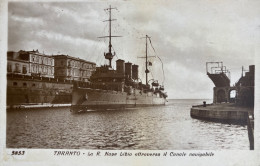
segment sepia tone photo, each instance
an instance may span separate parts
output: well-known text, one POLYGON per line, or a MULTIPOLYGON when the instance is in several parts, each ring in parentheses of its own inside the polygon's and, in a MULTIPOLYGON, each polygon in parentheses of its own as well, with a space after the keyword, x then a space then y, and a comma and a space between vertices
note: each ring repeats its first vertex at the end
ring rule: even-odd
MULTIPOLYGON (((259 25, 259 2, 255 1, 248 2, 231 0, 223 1, 206 1, 202 0, 195 2, 185 1, 165 1, 161 2, 151 1, 126 1, 64 2, 8 2, 8 38, 6 58, 6 148, 45 149, 77 149, 100 150, 254 150, 255 60, 255 34, 259 25)), ((205 156, 210 155, 206 152, 201 154, 205 156)))

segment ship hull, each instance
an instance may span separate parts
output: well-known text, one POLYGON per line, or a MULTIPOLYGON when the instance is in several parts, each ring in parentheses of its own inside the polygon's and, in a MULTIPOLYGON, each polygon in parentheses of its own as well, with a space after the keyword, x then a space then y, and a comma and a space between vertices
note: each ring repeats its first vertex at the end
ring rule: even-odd
POLYGON ((78 88, 73 90, 72 95, 72 102, 71 111, 76 113, 80 111, 85 111, 89 109, 115 109, 126 108, 137 107, 154 106, 165 105, 166 101, 166 99, 158 94, 155 94, 152 92, 143 93, 141 90, 135 89, 132 94, 129 94, 125 92, 121 92, 108 90, 104 90, 87 88, 78 88))

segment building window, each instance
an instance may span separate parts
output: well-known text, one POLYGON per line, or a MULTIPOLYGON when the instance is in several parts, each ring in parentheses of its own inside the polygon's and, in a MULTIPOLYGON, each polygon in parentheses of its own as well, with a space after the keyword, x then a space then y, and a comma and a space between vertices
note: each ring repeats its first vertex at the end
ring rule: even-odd
POLYGON ((35 66, 33 65, 31 66, 32 72, 35 72, 35 66))
POLYGON ((23 83, 23 86, 26 87, 27 85, 27 83, 23 83))
POLYGON ((35 87, 36 86, 34 82, 32 85, 32 87, 35 87))
POLYGON ((23 69, 23 74, 27 74, 27 68, 24 64, 23 69))
POLYGON ((20 73, 20 68, 19 70, 20 64, 16 63, 15 66, 15 72, 20 73))
POLYGON ((71 70, 71 76, 75 75, 74 74, 74 70, 72 68, 71 70))
POLYGON ((17 86, 17 82, 13 82, 13 86, 17 86))
POLYGON ((41 73, 45 72, 44 71, 44 66, 41 66, 41 73))
POLYGON ((8 64, 7 69, 8 72, 12 72, 12 65, 10 64, 8 64))

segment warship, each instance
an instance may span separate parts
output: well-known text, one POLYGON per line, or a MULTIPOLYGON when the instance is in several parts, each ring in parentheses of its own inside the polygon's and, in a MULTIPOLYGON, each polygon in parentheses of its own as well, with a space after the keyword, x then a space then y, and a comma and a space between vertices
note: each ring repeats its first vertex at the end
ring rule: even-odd
POLYGON ((150 37, 147 35, 145 36, 146 42, 145 46, 146 50, 145 57, 141 57, 145 59, 145 71, 146 79, 144 85, 140 80, 138 72, 138 66, 120 59, 116 60, 116 69, 112 68, 111 62, 116 53, 111 51, 112 46, 111 39, 114 37, 122 37, 120 36, 111 36, 111 21, 115 21, 111 17, 111 13, 112 9, 117 9, 110 7, 106 9, 109 14, 109 19, 105 21, 109 21, 109 35, 101 37, 99 38, 109 38, 108 52, 104 53, 104 57, 109 61, 109 65, 102 65, 96 68, 96 70, 92 75, 89 82, 83 83, 78 82, 74 83, 72 92, 71 113, 78 113, 83 111, 94 110, 103 109, 101 110, 113 109, 117 109, 133 107, 153 106, 160 105, 165 105, 167 96, 167 92, 164 92, 164 85, 159 85, 158 80, 151 80, 153 81, 150 86, 148 79, 148 72, 149 74, 148 66, 152 64, 148 60, 147 49, 148 39, 151 43, 150 37))

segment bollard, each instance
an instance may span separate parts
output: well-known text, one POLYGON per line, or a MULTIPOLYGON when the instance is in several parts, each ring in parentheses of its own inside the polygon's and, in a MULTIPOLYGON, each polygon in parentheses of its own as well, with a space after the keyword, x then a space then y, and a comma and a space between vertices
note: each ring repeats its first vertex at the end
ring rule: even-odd
POLYGON ((203 101, 203 107, 206 107, 206 101, 203 101))

